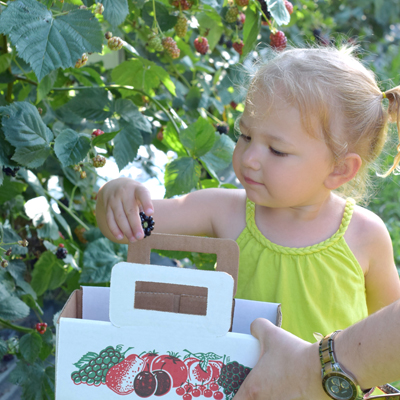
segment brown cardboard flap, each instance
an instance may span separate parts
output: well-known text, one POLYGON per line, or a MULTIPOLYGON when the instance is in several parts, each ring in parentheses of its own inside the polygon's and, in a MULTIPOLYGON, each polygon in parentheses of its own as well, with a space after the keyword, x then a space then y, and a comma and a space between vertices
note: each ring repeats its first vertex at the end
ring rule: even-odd
POLYGON ((153 233, 151 236, 129 245, 128 250, 127 262, 146 264, 150 264, 150 254, 152 249, 164 250, 187 251, 212 254, 216 254, 217 258, 217 270, 225 272, 231 275, 234 280, 234 289, 233 296, 236 295, 239 261, 239 248, 236 242, 230 239, 222 239, 180 235, 162 234, 153 233))
POLYGON ((83 293, 82 289, 76 289, 70 296, 68 300, 64 306, 61 312, 57 321, 57 323, 58 323, 61 317, 66 318, 74 318, 81 319, 82 317, 82 299, 83 293))

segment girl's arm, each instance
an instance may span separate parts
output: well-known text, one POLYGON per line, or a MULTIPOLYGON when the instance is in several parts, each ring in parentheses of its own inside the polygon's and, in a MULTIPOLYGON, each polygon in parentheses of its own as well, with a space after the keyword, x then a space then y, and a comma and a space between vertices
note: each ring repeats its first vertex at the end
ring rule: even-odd
POLYGON ((119 178, 105 184, 99 191, 97 199, 96 216, 99 228, 106 237, 115 242, 123 243, 134 242, 143 238, 143 232, 138 211, 142 210, 148 215, 152 215, 155 222, 154 232, 187 235, 200 235, 212 237, 222 237, 233 238, 234 233, 239 229, 234 228, 238 215, 238 208, 242 208, 244 214, 244 201, 238 190, 228 189, 205 189, 193 192, 178 198, 158 200, 151 200, 150 192, 144 185, 129 178, 119 178), (237 204, 240 198, 241 204, 237 204))
POLYGON ((375 215, 371 213, 368 223, 366 246, 369 256, 369 267, 365 277, 366 292, 369 315, 392 303, 400 298, 400 282, 398 273, 394 261, 393 248, 391 239, 388 231, 385 225, 381 219, 375 215))

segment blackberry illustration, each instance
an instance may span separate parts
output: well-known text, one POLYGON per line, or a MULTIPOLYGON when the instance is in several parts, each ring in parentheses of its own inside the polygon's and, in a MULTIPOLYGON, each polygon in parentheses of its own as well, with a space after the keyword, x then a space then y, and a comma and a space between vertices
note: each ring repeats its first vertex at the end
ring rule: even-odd
POLYGON ((152 216, 147 216, 144 212, 140 212, 141 223, 142 225, 145 237, 146 239, 146 237, 151 235, 151 232, 154 228, 154 221, 152 216))
POLYGON ((3 172, 8 176, 10 176, 15 177, 17 172, 18 172, 20 168, 18 167, 12 168, 3 166, 2 169, 3 172))
POLYGON ((235 361, 234 362, 230 362, 223 366, 221 369, 220 375, 217 383, 223 388, 226 395, 229 395, 233 393, 236 394, 240 386, 252 369, 242 365, 235 361))
POLYGON ((106 384, 106 376, 109 369, 124 360, 124 355, 112 346, 109 346, 104 349, 98 354, 91 352, 85 355, 81 360, 91 358, 90 362, 81 363, 80 361, 73 365, 80 369, 75 371, 71 374, 71 379, 76 385, 83 384, 98 386, 106 384))

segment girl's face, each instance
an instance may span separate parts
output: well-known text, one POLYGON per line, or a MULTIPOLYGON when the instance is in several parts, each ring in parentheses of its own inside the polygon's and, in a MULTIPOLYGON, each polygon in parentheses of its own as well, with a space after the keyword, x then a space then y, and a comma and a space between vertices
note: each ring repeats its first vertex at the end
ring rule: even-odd
POLYGON ((240 136, 233 154, 233 166, 237 177, 246 191, 248 198, 257 204, 269 207, 292 207, 308 205, 323 200, 329 192, 323 183, 334 169, 333 155, 323 139, 315 137, 305 131, 302 125, 299 109, 288 105, 280 99, 274 99, 274 105, 268 114, 265 113, 265 100, 261 94, 257 93, 252 98, 253 104, 247 105, 239 123, 240 136))

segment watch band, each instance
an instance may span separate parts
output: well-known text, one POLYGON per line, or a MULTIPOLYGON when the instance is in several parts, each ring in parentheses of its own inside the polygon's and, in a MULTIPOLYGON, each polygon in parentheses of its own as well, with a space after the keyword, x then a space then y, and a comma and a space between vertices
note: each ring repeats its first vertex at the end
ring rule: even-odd
POLYGON ((359 400, 363 399, 365 393, 368 393, 372 390, 362 391, 357 382, 356 378, 348 371, 337 362, 334 349, 334 337, 341 331, 338 330, 326 336, 320 341, 319 347, 319 351, 321 366, 321 375, 323 383, 323 387, 325 391, 330 397, 339 399, 342 397, 333 397, 333 394, 329 393, 325 385, 326 377, 336 376, 346 380, 353 393, 353 396, 348 398, 350 400, 359 400))

